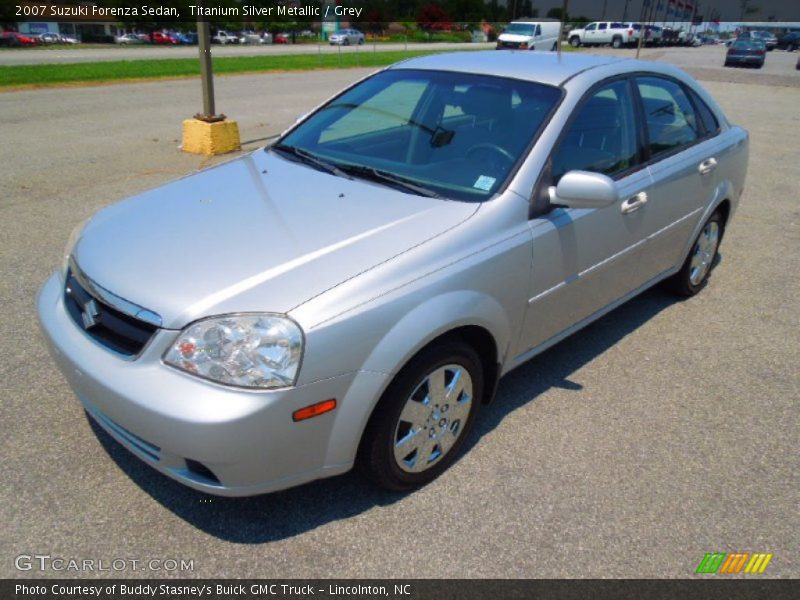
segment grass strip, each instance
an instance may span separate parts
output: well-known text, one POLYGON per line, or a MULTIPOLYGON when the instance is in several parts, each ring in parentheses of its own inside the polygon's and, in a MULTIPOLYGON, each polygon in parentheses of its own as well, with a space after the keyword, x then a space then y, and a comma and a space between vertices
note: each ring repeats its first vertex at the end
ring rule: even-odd
MULTIPOLYGON (((195 58, 177 59, 129 60, 97 62, 6 66, 0 66, 0 88, 27 86, 41 87, 77 83, 97 83, 113 81, 154 79, 199 76, 199 61, 195 58)), ((280 71, 299 71, 303 70, 384 66, 408 58, 436 53, 436 50, 402 51, 374 51, 368 48, 358 51, 350 50, 341 52, 289 55, 275 55, 224 57, 217 57, 212 60, 215 74, 280 71)))

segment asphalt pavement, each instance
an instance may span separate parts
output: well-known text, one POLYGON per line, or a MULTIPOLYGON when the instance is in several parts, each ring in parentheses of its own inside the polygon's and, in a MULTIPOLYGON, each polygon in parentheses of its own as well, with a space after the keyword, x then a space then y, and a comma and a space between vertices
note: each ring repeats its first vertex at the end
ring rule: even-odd
MULTIPOLYGON (((192 572, 142 570, 84 573, 97 576, 406 577, 692 577, 705 552, 772 552, 766 577, 798 577, 800 461, 797 453, 800 346, 800 207, 797 194, 800 158, 800 90, 790 85, 738 81, 740 70, 731 70, 730 82, 703 81, 733 120, 751 132, 751 158, 745 194, 721 248, 722 258, 705 291, 682 303, 659 290, 650 290, 502 379, 496 403, 484 410, 463 458, 430 486, 406 496, 379 491, 351 474, 275 494, 245 499, 219 499, 189 490, 145 466, 90 423, 49 357, 36 321, 33 301, 41 284, 58 263, 71 228, 98 209, 130 195, 231 157, 204 159, 178 151, 181 121, 199 109, 200 89, 196 80, 0 92, 0 249, 0 400, 1 404, 0 577, 77 576, 78 572, 16 570, 16 556, 38 554, 69 559, 193 560, 192 572)), ((254 150, 310 108, 369 70, 351 70, 218 77, 217 108, 239 121, 246 150, 254 150)), ((715 49, 697 49, 697 69, 716 60, 715 49)))

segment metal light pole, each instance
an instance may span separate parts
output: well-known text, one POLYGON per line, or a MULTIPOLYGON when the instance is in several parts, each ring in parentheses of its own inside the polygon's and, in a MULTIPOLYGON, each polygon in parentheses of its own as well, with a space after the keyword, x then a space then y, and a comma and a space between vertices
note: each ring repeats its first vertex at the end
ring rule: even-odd
MULTIPOLYGON (((203 113, 195 115, 195 119, 211 122, 221 120, 225 118, 216 116, 213 81, 213 72, 210 45, 210 32, 209 23, 202 16, 198 15, 197 26, 199 53, 201 72, 201 81, 203 100, 203 113)), ((204 2, 200 0, 197 5, 202 9, 204 2)))
POLYGON ((183 136, 181 148, 184 152, 209 156, 235 151, 241 148, 240 136, 237 121, 228 118, 223 114, 216 115, 214 96, 212 62, 211 57, 209 24, 202 15, 203 0, 199 0, 198 4, 200 8, 197 21, 199 56, 201 71, 201 83, 203 98, 203 112, 195 114, 193 118, 182 120, 183 136))

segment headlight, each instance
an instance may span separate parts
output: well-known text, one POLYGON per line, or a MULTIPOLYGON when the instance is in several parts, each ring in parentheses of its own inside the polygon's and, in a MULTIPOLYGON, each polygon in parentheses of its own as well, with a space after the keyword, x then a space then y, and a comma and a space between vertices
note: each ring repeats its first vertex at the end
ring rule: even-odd
POLYGON ((271 314, 246 314, 210 318, 199 321, 185 328, 163 357, 165 363, 194 375, 227 385, 251 388, 268 389, 292 386, 296 381, 303 350, 303 335, 298 325, 287 317, 271 314))

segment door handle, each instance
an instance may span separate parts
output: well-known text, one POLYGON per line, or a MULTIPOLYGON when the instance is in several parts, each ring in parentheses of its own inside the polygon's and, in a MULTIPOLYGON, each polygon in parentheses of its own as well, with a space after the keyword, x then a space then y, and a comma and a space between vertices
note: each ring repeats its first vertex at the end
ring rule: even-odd
POLYGON ((700 174, 704 175, 712 172, 716 167, 718 163, 715 158, 710 158, 705 160, 698 165, 698 170, 700 174))
POLYGON ((648 198, 646 192, 641 192, 625 200, 621 205, 621 210, 623 214, 629 214, 637 210, 646 204, 648 198))

